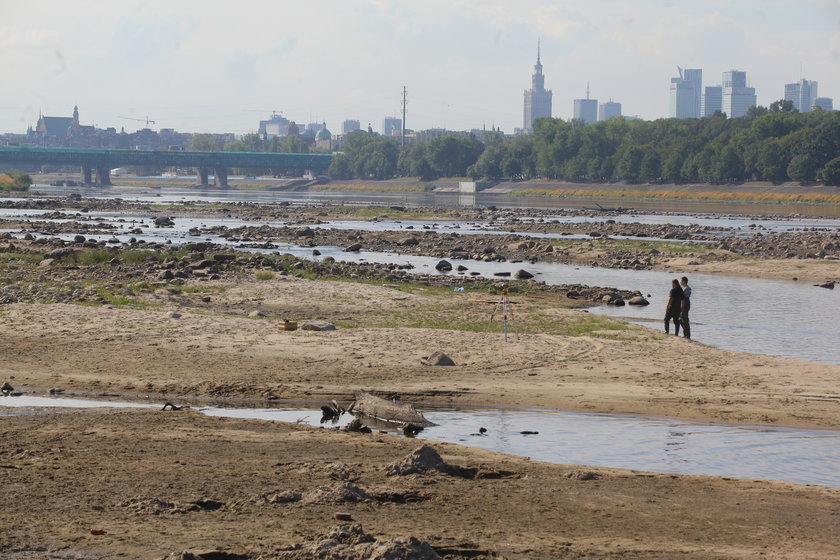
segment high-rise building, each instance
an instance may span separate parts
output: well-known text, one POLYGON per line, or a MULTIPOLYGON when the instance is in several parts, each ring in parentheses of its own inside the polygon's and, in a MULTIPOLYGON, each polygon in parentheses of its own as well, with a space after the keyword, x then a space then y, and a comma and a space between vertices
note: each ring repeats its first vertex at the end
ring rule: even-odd
POLYGON ((818 82, 802 79, 795 83, 785 84, 784 93, 784 99, 792 101, 795 108, 800 112, 809 112, 812 108, 817 98, 818 82))
POLYGON ((598 121, 605 121, 615 117, 620 117, 622 108, 621 103, 610 101, 598 105, 598 121))
POLYGON ((524 91, 524 108, 523 129, 528 132, 533 131, 533 124, 536 119, 543 118, 550 118, 552 111, 552 91, 544 89, 544 77, 542 71, 542 66, 540 56, 540 45, 538 41, 538 48, 537 59, 532 77, 532 85, 530 89, 524 91))
POLYGON ((671 79, 670 88, 670 106, 669 116, 672 118, 699 118, 701 114, 702 69, 683 69, 678 67, 679 76, 671 79))
POLYGON ((573 102, 573 118, 577 120, 581 120, 588 124, 595 123, 598 119, 598 103, 596 99, 589 99, 588 97, 585 99, 575 99, 573 102))
POLYGON ((832 98, 823 97, 819 97, 815 99, 812 107, 819 107, 824 110, 831 111, 833 110, 833 102, 832 98))
POLYGON ((734 70, 723 73, 722 110, 729 118, 735 118, 744 116, 750 108, 756 106, 756 98, 755 89, 747 86, 746 76, 746 72, 734 70))
POLYGON ((346 134, 350 132, 360 130, 360 120, 345 120, 342 125, 342 134, 346 134))
POLYGON ((708 116, 712 115, 717 111, 722 111, 722 86, 708 86, 705 87, 701 105, 701 116, 708 116))
POLYGON ((383 119, 382 130, 383 130, 382 134, 385 136, 397 136, 401 134, 402 120, 398 118, 392 117, 387 117, 383 119))

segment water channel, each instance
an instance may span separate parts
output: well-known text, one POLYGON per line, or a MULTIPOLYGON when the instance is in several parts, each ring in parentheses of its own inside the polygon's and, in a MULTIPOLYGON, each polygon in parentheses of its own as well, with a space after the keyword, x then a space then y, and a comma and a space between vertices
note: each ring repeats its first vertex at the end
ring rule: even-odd
MULTIPOLYGON (((522 456, 545 462, 609 467, 669 473, 767 479, 840 487, 840 431, 791 429, 785 428, 707 424, 676 419, 626 415, 583 413, 534 409, 493 407, 421 407, 423 414, 438 425, 426 429, 416 436, 420 440, 449 442, 522 456), (479 435, 479 427, 487 428, 486 435, 479 435), (526 436, 522 431, 539 432, 526 436)), ((0 398, 0 415, 44 413, 57 407, 73 408, 122 407, 161 408, 161 403, 95 400, 87 398, 25 396, 0 398)), ((203 407, 198 410, 209 416, 256 419, 331 426, 347 424, 351 416, 346 415, 336 423, 321 424, 321 412, 317 407, 285 404, 272 408, 236 408, 226 405, 203 407)), ((390 427, 390 432, 399 433, 396 428, 390 427)))

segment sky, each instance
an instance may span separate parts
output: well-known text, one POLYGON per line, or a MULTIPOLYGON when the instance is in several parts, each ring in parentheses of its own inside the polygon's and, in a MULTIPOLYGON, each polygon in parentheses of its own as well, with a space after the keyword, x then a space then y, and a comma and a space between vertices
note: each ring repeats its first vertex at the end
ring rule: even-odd
POLYGON ((719 85, 724 70, 744 70, 761 106, 783 97, 784 84, 803 78, 819 81, 819 96, 832 97, 836 109, 840 104, 840 0, 316 0, 239 0, 233 3, 216 0, 0 0, 0 64, 6 81, 0 97, 0 132, 23 133, 39 116, 71 116, 74 104, 79 106, 81 124, 137 131, 149 117, 152 129, 171 128, 184 132, 253 132, 274 110, 297 123, 322 122, 335 134, 345 119, 356 119, 380 132, 384 116, 400 116, 403 86, 407 92, 406 126, 411 129, 443 128, 458 130, 496 126, 509 133, 523 124, 523 91, 530 86, 538 39, 541 43, 546 88, 553 90, 553 117, 571 119, 573 99, 585 97, 588 83, 591 98, 622 103, 623 114, 649 119, 668 117, 668 86, 678 67, 703 69, 703 85, 719 85))

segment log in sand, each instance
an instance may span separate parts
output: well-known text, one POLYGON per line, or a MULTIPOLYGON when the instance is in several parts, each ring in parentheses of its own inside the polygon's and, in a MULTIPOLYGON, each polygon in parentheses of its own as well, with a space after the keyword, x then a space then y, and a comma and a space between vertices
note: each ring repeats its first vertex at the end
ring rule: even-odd
POLYGON ((364 391, 354 391, 355 402, 352 408, 352 413, 362 415, 388 422, 402 424, 408 424, 420 427, 427 427, 437 425, 429 421, 411 404, 398 401, 381 398, 364 391))

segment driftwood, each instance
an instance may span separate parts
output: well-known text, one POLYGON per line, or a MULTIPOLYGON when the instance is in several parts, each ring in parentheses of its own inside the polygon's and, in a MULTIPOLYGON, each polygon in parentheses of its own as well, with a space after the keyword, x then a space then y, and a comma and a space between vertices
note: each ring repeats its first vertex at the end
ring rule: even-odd
POLYGON ((421 428, 437 425, 427 420, 412 404, 382 398, 363 391, 354 391, 355 400, 352 410, 354 414, 368 416, 380 420, 393 423, 410 425, 421 428))

